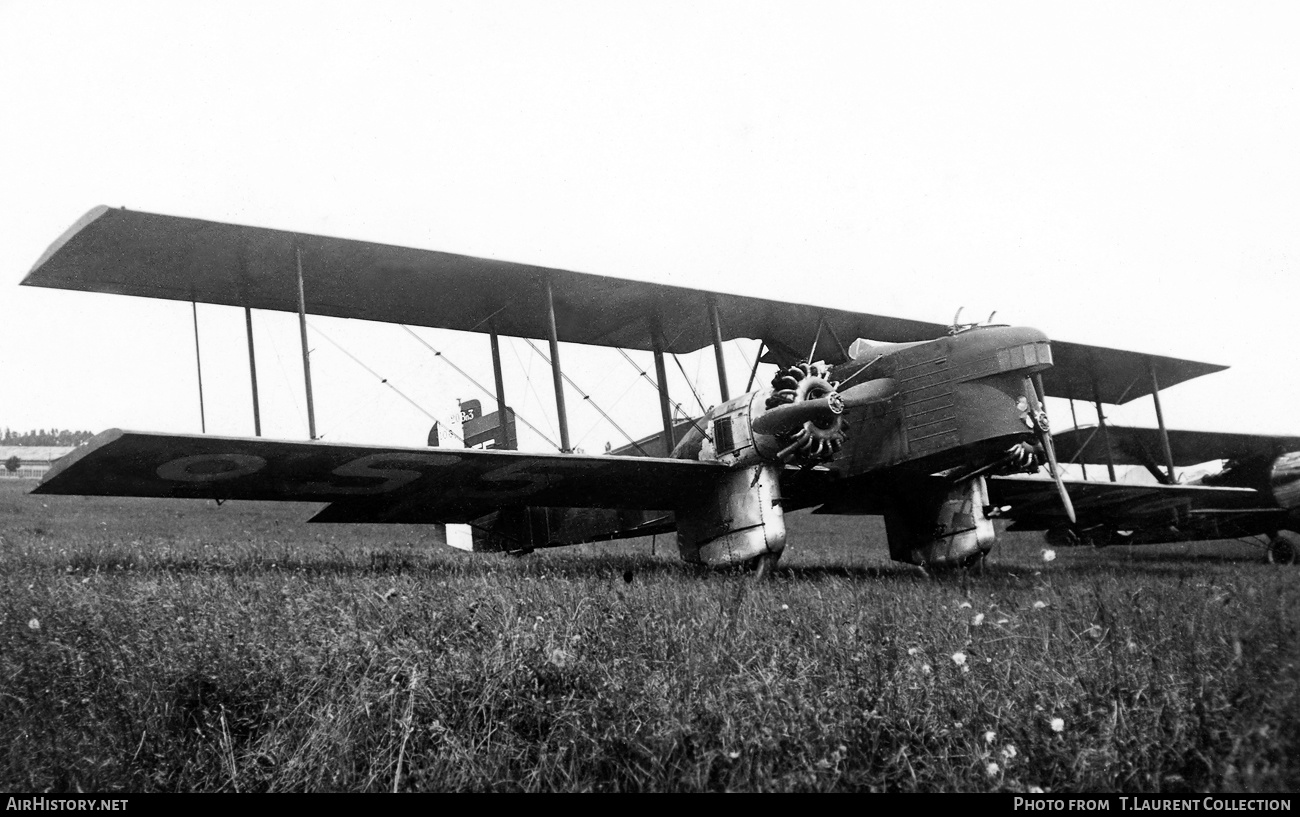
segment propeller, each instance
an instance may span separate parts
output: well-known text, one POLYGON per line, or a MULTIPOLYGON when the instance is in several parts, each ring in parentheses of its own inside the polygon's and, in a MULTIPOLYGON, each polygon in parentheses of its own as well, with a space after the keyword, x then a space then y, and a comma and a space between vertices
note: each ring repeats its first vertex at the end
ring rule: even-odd
POLYGON ((897 384, 893 379, 883 378, 856 385, 839 394, 833 391, 823 397, 775 406, 753 421, 753 430, 759 434, 777 435, 809 422, 820 423, 829 422, 844 411, 888 399, 897 392, 897 384))
POLYGON ((1045 395, 1041 375, 1035 374, 1032 379, 1036 398, 1036 409, 1032 416, 1034 429, 1047 458, 1050 472, 1054 480, 1066 515, 1072 525, 1077 523, 1076 513, 1064 482, 1051 437, 1048 419, 1044 406, 1045 395))

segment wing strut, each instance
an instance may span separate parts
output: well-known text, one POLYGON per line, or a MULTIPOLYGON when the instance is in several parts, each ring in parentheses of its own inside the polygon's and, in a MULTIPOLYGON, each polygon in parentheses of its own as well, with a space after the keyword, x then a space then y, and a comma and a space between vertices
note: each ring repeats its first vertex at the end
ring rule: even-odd
MULTIPOLYGON (((603 418, 629 442, 633 448, 645 456, 652 456, 643 449, 637 441, 633 438, 605 411, 568 375, 561 372, 561 377, 603 418)), ((551 360, 535 346, 531 340, 524 339, 525 343, 537 354, 550 364, 551 360)))
POLYGON ((491 354, 494 373, 494 381, 498 411, 498 439, 508 441, 509 437, 506 429, 507 423, 507 412, 504 391, 503 375, 499 347, 499 336, 494 330, 490 335, 491 354))
MULTIPOLYGON (((1075 406, 1075 402, 1074 398, 1069 398, 1069 402, 1074 430, 1078 432, 1079 428, 1075 406)), ((1087 476, 1086 463, 1080 463, 1083 479, 1086 480, 1087 476)), ((1078 452, 1082 454, 1082 449, 1078 452)))
POLYGON ((766 343, 760 340, 760 345, 753 364, 745 390, 747 393, 751 391, 757 374, 757 370, 766 349, 766 343))
POLYGON ((251 385, 253 414, 255 430, 255 436, 260 437, 261 433, 259 398, 254 343, 253 327, 250 307, 245 306, 245 310, 251 385))
POLYGON ((308 346, 303 277, 300 249, 296 248, 298 304, 301 344, 309 428, 309 439, 313 440, 317 439, 308 346))
POLYGON ((726 402, 730 399, 723 352, 722 335, 716 298, 709 301, 709 314, 713 337, 713 343, 718 374, 721 397, 721 402, 726 402))
POLYGON ((196 302, 192 301, 192 309, 195 341, 196 361, 201 427, 202 433, 206 433, 206 426, 200 349, 196 302))
POLYGON ((659 339, 656 337, 656 345, 653 353, 658 383, 659 401, 663 426, 665 449, 665 456, 670 456, 676 445, 668 389, 666 369, 663 352, 659 346, 659 339))
POLYGON ((1103 447, 1105 448, 1108 475, 1111 482, 1117 482, 1112 448, 1108 428, 1105 422, 1095 366, 1095 360, 1090 359, 1090 366, 1095 407, 1098 419, 1098 424, 1101 434, 1103 447))
POLYGON ((1160 435, 1162 446, 1167 468, 1167 484, 1175 484, 1175 467, 1167 429, 1164 420, 1159 394, 1159 384, 1154 359, 1148 357, 1147 361, 1152 387, 1152 394, 1160 435))
POLYGON ((572 453, 563 390, 557 331, 552 284, 548 276, 546 283, 546 308, 548 339, 551 357, 554 390, 558 417, 562 453, 572 453))

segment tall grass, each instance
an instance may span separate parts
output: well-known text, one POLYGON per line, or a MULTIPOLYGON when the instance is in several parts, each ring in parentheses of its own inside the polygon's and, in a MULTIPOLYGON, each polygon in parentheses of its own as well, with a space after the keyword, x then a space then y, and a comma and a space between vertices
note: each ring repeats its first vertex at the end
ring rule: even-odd
POLYGON ((1208 559, 1156 551, 1063 552, 1049 564, 1036 540, 1005 537, 984 575, 936 579, 888 563, 879 526, 870 520, 795 518, 788 557, 769 582, 741 574, 699 573, 649 541, 535 554, 523 559, 465 554, 430 545, 420 528, 307 526, 308 507, 25 496, 5 484, 0 510, 0 787, 22 790, 1029 790, 1212 791, 1297 789, 1298 654, 1294 570, 1270 567, 1252 553, 1219 546, 1208 559))

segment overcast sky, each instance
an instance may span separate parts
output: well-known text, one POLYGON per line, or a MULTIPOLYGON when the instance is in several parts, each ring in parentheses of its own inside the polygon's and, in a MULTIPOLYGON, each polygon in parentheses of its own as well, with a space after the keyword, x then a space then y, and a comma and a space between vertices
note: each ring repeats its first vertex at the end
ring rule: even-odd
MULTIPOLYGON (((0 426, 199 431, 191 307, 183 303, 18 287, 18 283, 49 244, 95 204, 384 242, 939 322, 987 316, 1040 328, 1054 338, 1227 364, 1231 369, 1164 393, 1170 426, 1300 433, 1300 368, 1295 362, 1300 226, 1300 11, 1291 3, 942 3, 606 2, 118 3, 0 2, 0 426)), ((318 424, 325 439, 421 445, 433 417, 481 394, 398 326, 311 318, 318 424)), ((198 307, 209 433, 253 433, 242 309, 198 307)), ((306 426, 295 316, 255 313, 265 434, 302 439, 306 426)), ((659 427, 655 393, 616 352, 564 346, 574 379, 633 434, 659 427)), ((554 437, 554 406, 547 365, 520 340, 505 346, 508 398, 523 415, 554 437)), ((420 336, 490 387, 486 336, 420 329, 420 336)), ((623 439, 571 393, 573 440, 591 452, 623 439)), ((710 352, 682 359, 708 405, 718 399, 710 352)), ((727 349, 734 393, 742 385, 757 344, 739 340, 727 349)), ((1112 412, 1114 421, 1154 424, 1149 400, 1112 412)), ((679 375, 672 393, 688 407, 695 401, 679 375)), ((1068 424, 1069 406, 1053 406, 1056 428, 1068 424)))

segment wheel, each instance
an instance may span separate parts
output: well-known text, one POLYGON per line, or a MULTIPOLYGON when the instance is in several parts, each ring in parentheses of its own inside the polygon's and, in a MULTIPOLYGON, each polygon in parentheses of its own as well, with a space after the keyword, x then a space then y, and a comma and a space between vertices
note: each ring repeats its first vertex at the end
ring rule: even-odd
POLYGON ((766 553, 750 559, 749 566, 753 572, 754 581, 760 581, 768 577, 775 568, 780 556, 780 553, 766 553))
POLYGON ((1270 564, 1289 565, 1296 563, 1297 551, 1294 541, 1286 533, 1279 533, 1271 539, 1268 549, 1268 560, 1270 564))

